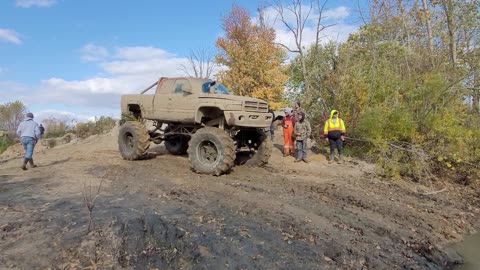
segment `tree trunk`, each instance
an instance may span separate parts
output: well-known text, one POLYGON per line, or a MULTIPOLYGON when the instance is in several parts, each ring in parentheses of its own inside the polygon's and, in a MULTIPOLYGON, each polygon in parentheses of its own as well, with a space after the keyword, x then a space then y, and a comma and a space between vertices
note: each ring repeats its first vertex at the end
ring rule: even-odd
POLYGON ((444 0, 442 1, 442 5, 446 17, 447 25, 449 40, 449 47, 450 61, 454 66, 457 61, 455 37, 454 31, 455 33, 454 14, 454 7, 453 0, 444 0))
POLYGON ((405 10, 402 4, 402 0, 397 0, 398 12, 402 22, 403 33, 407 48, 410 48, 410 35, 409 30, 407 24, 405 20, 406 16, 405 14, 405 10))
POLYGON ((479 74, 474 74, 473 92, 472 95, 473 99, 472 103, 474 111, 478 113, 480 113, 480 79, 478 75, 479 74))
POLYGON ((424 16, 425 16, 425 22, 427 30, 428 48, 431 53, 433 50, 432 37, 432 33, 430 19, 430 15, 428 6, 426 0, 422 0, 424 16))

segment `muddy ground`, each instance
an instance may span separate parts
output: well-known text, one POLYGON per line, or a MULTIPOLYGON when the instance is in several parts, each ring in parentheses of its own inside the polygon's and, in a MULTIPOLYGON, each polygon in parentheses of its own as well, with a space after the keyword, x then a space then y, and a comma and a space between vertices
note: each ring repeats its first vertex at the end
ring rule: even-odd
MULTIPOLYGON (((264 168, 236 167, 230 174, 217 177, 194 174, 189 168, 187 157, 169 155, 162 145, 152 147, 149 159, 132 162, 122 160, 116 147, 116 133, 107 134, 43 150, 35 155, 39 167, 25 171, 19 170, 20 158, 0 159, 0 269, 7 269, 245 269, 447 269, 461 260, 447 246, 474 231, 480 215, 479 185, 464 186, 451 182, 432 182, 427 186, 407 181, 384 179, 376 175, 374 166, 350 158, 346 164, 328 164, 323 155, 310 153, 311 164, 295 163, 291 157, 283 158, 279 149, 275 147, 270 165, 264 168), (92 212, 93 228, 88 233, 89 215, 82 195, 94 197, 100 184, 100 191, 92 212)), ((280 144, 281 138, 277 138, 276 147, 280 144)))

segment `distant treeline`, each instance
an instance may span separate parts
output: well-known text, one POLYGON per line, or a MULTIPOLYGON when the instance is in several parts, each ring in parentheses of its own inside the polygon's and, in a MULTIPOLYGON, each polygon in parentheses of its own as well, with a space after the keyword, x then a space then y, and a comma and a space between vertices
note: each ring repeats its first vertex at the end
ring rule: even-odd
MULTIPOLYGON (((45 132, 43 138, 61 137, 68 133, 72 133, 81 138, 85 138, 94 135, 107 133, 115 126, 116 120, 111 117, 102 116, 94 118, 94 121, 73 123, 74 122, 68 120, 52 117, 43 120, 42 123, 45 129, 45 132)), ((4 104, 0 104, 0 153, 4 152, 8 147, 17 142, 15 132, 20 122, 24 120, 27 109, 23 103, 19 101, 9 102, 4 104)))

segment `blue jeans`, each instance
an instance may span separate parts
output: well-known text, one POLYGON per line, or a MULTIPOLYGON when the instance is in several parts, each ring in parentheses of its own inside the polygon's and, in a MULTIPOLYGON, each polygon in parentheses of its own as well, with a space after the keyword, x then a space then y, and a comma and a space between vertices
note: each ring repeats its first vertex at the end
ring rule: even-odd
POLYGON ((296 157, 299 160, 306 159, 307 157, 306 146, 307 148, 307 139, 303 139, 305 140, 296 140, 296 147, 295 149, 297 154, 296 157))
POLYGON ((31 137, 21 137, 21 142, 25 150, 25 154, 24 158, 27 159, 31 159, 33 155, 33 151, 35 144, 35 139, 31 137))

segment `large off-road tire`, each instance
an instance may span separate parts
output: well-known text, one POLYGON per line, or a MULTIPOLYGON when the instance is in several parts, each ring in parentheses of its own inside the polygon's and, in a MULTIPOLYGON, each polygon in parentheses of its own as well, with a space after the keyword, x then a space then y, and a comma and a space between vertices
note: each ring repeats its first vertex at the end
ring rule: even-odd
POLYGON ((217 176, 227 172, 233 167, 235 158, 235 149, 234 142, 230 136, 224 131, 218 128, 212 127, 206 127, 199 130, 194 134, 189 142, 188 154, 192 169, 198 173, 215 175, 217 176))
POLYGON ((142 158, 146 152, 150 145, 149 137, 148 132, 146 128, 143 123, 136 121, 128 121, 120 126, 119 132, 118 139, 119 150, 123 158, 129 160, 136 160, 142 158))
POLYGON ((260 130, 257 130, 257 140, 258 147, 256 150, 256 152, 252 153, 250 158, 246 161, 245 165, 256 166, 263 166, 267 164, 272 152, 273 145, 271 140, 264 131, 260 130))
POLYGON ((258 129, 244 129, 237 133, 234 139, 237 143, 238 150, 236 157, 235 164, 238 165, 261 166, 266 165, 271 155, 272 150, 273 146, 270 138, 264 130, 258 129), (240 150, 246 148, 250 149, 250 151, 240 150))
POLYGON ((190 139, 190 137, 189 136, 179 135, 174 135, 164 141, 166 149, 172 154, 175 155, 182 155, 186 154, 189 146, 188 143, 190 139))

